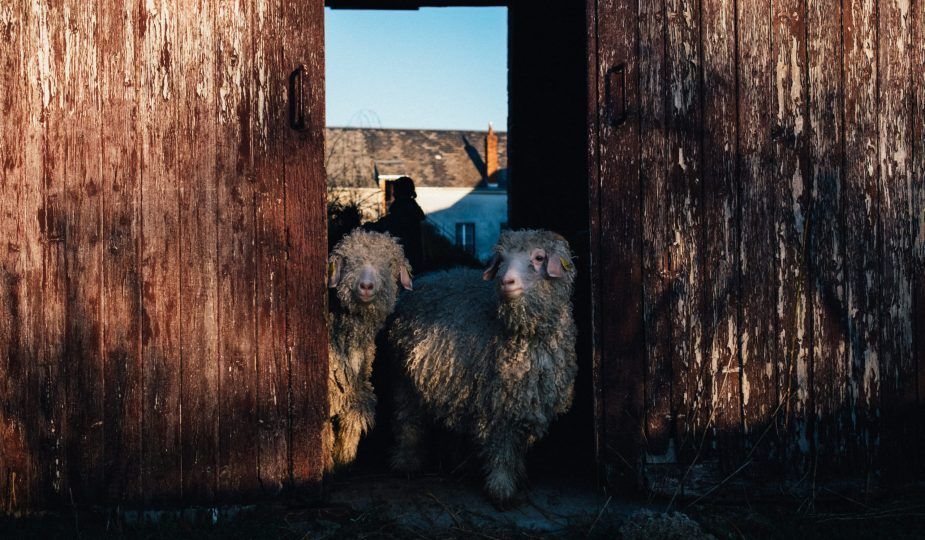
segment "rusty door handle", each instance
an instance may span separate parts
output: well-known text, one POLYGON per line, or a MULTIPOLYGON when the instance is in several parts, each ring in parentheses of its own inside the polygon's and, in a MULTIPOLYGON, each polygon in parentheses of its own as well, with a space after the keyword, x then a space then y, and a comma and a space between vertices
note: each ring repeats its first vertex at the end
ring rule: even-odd
POLYGON ((297 131, 306 131, 308 128, 308 117, 307 108, 309 101, 309 96, 307 95, 310 90, 308 85, 305 65, 301 64, 290 74, 289 81, 289 115, 290 127, 297 131))
POLYGON ((610 126, 616 127, 623 123, 627 118, 626 95, 626 78, 625 74, 626 68, 625 64, 621 63, 613 67, 608 70, 605 79, 606 117, 610 126))

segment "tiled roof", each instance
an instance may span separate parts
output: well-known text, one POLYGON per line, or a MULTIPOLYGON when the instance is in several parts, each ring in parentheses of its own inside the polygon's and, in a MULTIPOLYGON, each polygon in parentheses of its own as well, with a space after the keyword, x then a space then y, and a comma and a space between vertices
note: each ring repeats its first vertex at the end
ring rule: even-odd
MULTIPOLYGON (((354 128, 326 128, 326 152, 325 161, 329 186, 376 187, 376 175, 407 175, 414 179, 417 186, 442 187, 484 187, 483 179, 485 167, 485 131, 354 128)), ((507 148, 506 132, 496 132, 499 138, 499 185, 506 188, 507 148)))

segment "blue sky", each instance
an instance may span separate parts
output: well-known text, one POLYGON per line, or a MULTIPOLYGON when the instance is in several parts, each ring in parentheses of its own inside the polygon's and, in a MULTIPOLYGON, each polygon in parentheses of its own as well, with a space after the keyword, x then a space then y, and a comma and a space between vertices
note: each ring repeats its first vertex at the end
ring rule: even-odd
POLYGON ((335 10, 325 8, 327 125, 333 126, 425 128, 432 129, 486 129, 490 120, 498 130, 507 130, 507 8, 425 8, 415 11, 335 10))

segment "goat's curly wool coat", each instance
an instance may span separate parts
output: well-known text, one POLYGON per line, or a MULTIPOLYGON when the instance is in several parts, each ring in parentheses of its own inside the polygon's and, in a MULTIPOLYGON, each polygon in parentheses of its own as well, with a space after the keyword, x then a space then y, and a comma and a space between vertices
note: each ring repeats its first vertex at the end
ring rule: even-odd
POLYGON ((501 301, 497 281, 485 282, 480 270, 458 269, 432 274, 418 280, 415 293, 401 296, 388 335, 401 375, 396 392, 396 448, 391 460, 394 468, 413 471, 421 466, 422 421, 428 416, 473 439, 483 460, 488 494, 501 503, 511 497, 525 476, 524 456, 529 445, 545 435, 552 419, 570 409, 577 366, 575 354, 576 329, 572 315, 571 295, 574 279, 568 244, 560 235, 544 231, 504 232, 495 248, 496 253, 544 248, 548 256, 562 259, 567 270, 560 278, 542 277, 530 291, 517 298, 501 301))
POLYGON ((330 411, 330 419, 325 429, 326 469, 353 461, 360 437, 374 425, 376 397, 370 380, 375 353, 375 338, 395 306, 399 281, 405 282, 409 266, 400 246, 389 234, 356 230, 341 240, 331 253, 329 273, 337 274, 335 289, 329 304, 329 373, 328 388, 330 411), (376 292, 373 301, 363 303, 355 296, 355 288, 361 270, 367 263, 377 270, 376 292))

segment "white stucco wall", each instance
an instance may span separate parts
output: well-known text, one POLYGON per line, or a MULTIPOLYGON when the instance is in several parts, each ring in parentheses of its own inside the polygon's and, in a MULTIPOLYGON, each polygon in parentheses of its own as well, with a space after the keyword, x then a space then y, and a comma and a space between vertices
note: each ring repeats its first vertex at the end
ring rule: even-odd
MULTIPOLYGON (((451 242, 455 242, 456 223, 475 223, 476 256, 485 262, 491 256, 491 249, 497 240, 502 224, 507 223, 507 191, 499 190, 444 187, 417 187, 417 203, 422 207, 430 222, 438 227, 451 242)), ((345 202, 359 202, 363 211, 365 221, 379 219, 382 191, 375 188, 330 188, 328 192, 329 200, 341 200, 345 202)))
POLYGON ((427 215, 429 221, 435 224, 448 239, 455 242, 456 223, 470 222, 475 224, 476 257, 484 261, 490 257, 492 246, 496 243, 502 224, 507 223, 507 192, 503 190, 439 187, 417 187, 417 201, 427 215))

